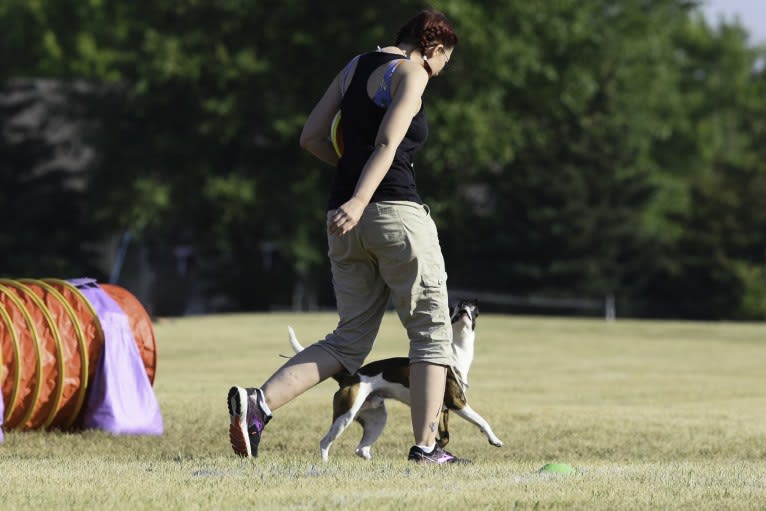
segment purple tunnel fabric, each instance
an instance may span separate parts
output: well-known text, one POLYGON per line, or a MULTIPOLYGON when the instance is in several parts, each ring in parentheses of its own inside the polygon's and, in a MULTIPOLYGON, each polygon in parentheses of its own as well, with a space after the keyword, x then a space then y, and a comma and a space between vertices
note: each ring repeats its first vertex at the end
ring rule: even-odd
POLYGON ((127 317, 116 302, 91 279, 76 279, 69 281, 77 287, 93 306, 97 313, 104 332, 104 348, 97 367, 83 415, 82 427, 105 430, 113 434, 158 435, 163 434, 163 421, 159 405, 153 390, 131 331, 127 317))

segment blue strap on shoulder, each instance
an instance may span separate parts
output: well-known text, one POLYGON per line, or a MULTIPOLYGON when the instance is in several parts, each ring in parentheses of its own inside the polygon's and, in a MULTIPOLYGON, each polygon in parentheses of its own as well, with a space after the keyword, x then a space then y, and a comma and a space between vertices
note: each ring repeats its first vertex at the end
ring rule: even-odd
POLYGON ((386 70, 381 84, 377 90, 373 99, 375 104, 381 107, 386 107, 392 102, 391 89, 391 83, 392 77, 399 64, 406 59, 399 59, 391 62, 386 70))

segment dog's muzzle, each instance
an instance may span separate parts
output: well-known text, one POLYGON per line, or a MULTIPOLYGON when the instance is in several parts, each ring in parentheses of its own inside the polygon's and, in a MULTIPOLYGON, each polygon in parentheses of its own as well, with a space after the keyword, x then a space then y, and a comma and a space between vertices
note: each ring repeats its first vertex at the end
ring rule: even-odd
POLYGON ((470 311, 467 309, 461 309, 454 314, 452 318, 453 323, 460 320, 463 315, 467 316, 469 320, 473 320, 470 311))

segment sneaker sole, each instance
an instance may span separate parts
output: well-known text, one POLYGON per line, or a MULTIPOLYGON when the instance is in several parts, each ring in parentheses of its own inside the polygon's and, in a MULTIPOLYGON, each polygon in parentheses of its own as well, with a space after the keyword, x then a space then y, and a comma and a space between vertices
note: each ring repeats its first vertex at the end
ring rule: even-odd
POLYGON ((438 461, 426 458, 415 459, 413 458, 408 458, 408 461, 420 465, 468 465, 473 464, 473 461, 468 459, 456 458, 450 461, 438 461))
POLYGON ((251 448, 247 427, 247 394, 245 389, 240 387, 230 387, 227 400, 231 422, 229 429, 230 442, 233 450, 238 456, 245 458, 252 457, 251 448))
POLYGON ((408 459, 408 461, 412 462, 419 465, 469 465, 473 464, 473 461, 468 459, 457 458, 451 461, 438 461, 427 459, 408 459))

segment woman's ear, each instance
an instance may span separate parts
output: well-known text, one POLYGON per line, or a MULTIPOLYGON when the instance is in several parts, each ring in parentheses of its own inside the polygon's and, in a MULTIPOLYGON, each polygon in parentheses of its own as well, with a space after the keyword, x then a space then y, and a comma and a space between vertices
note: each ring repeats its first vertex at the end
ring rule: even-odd
POLYGON ((433 46, 432 46, 426 50, 427 51, 423 54, 429 59, 433 58, 435 54, 439 51, 444 51, 444 45, 442 44, 437 44, 433 46))

